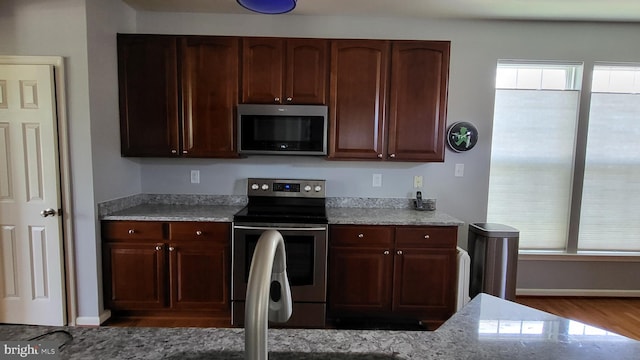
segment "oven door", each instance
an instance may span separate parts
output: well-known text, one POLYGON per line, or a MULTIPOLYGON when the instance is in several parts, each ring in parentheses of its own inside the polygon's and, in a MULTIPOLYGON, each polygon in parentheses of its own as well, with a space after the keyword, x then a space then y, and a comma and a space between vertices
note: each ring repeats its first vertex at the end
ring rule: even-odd
POLYGON ((245 300, 248 279, 253 253, 259 238, 265 230, 278 230, 283 237, 285 245, 287 268, 287 273, 290 284, 293 302, 326 302, 327 233, 327 224, 312 225, 292 224, 235 224, 232 251, 233 255, 232 274, 232 300, 245 300))

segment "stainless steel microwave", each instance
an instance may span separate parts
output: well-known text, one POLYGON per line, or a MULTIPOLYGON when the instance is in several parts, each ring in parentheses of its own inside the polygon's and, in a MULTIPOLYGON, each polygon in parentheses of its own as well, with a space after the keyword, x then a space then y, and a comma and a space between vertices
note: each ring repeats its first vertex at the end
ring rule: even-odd
POLYGON ((327 155, 328 106, 316 105, 281 105, 259 104, 239 104, 237 108, 237 118, 238 150, 240 154, 317 155, 327 155))

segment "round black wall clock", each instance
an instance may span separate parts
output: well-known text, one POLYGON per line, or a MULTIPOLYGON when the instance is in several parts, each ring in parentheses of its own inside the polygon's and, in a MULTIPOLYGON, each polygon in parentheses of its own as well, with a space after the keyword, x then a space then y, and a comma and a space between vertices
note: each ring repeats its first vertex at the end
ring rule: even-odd
POLYGON ((450 148, 456 152, 460 152, 467 151, 471 149, 475 146, 477 142, 478 136, 477 128, 472 124, 468 122, 457 122, 452 124, 449 128, 447 132, 447 142, 450 148))

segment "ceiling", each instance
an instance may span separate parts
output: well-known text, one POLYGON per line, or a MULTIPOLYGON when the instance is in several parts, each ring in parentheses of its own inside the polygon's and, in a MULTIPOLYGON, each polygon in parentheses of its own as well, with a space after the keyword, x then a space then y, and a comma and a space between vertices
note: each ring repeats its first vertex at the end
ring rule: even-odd
MULTIPOLYGON (((390 17, 406 17, 430 19, 436 18, 455 19, 530 20, 640 22, 640 1, 636 0, 298 0, 297 7, 289 14, 318 16, 331 15, 390 17)), ((252 13, 238 5, 235 0, 123 0, 137 10, 172 12, 193 12, 239 14, 252 13)), ((289 16, 285 15, 263 15, 266 16, 289 16)))

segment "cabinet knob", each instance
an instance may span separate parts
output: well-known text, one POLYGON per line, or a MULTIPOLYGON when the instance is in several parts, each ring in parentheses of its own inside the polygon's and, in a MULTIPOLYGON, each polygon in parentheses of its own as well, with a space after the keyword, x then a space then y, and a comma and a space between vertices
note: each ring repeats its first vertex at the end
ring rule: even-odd
POLYGON ((169 251, 173 251, 176 249, 172 246, 170 246, 169 249, 169 251))
POLYGON ((275 97, 274 100, 274 102, 280 102, 280 98, 279 97, 275 97))
POLYGON ((292 102, 293 98, 292 100, 292 97, 287 97, 286 100, 288 102, 292 102))
POLYGON ((403 251, 402 250, 398 250, 397 253, 398 255, 402 255, 403 253, 403 251))
POLYGON ((428 235, 429 234, 425 235, 424 236, 425 239, 429 239, 431 237, 428 235))
POLYGON ((200 236, 201 235, 203 234, 202 231, 198 230, 196 231, 196 235, 200 236))
POLYGON ((390 254, 389 250, 385 250, 383 254, 385 255, 389 255, 390 254))
POLYGON ((155 248, 156 251, 160 251, 162 248, 162 246, 161 245, 157 245, 155 248))
POLYGON ((182 152, 183 154, 187 154, 189 152, 187 150, 183 150, 182 152))
POLYGON ((364 234, 360 233, 359 235, 358 233, 358 238, 363 238, 364 236, 364 234))
POLYGON ((378 154, 377 156, 378 158, 382 158, 384 156, 382 154, 378 154))
POLYGON ((128 234, 133 235, 135 232, 135 230, 133 229, 129 229, 128 232, 128 234))
POLYGON ((389 156, 390 158, 394 158, 397 156, 394 154, 390 154, 389 156))
POLYGON ((177 154, 177 150, 173 149, 171 151, 172 154, 177 154))

